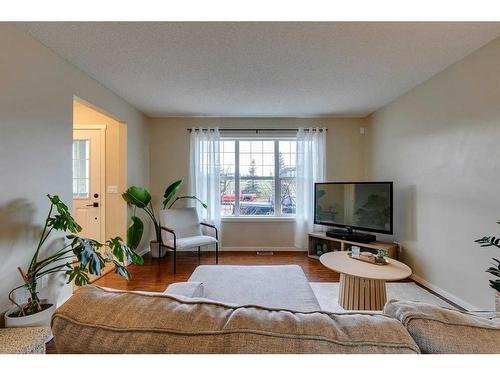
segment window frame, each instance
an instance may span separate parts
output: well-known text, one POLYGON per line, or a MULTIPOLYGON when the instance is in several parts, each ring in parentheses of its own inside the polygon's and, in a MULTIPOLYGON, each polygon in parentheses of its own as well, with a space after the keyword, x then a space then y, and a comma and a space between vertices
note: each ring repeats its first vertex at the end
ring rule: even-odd
MULTIPOLYGON (((235 155, 234 160, 234 189, 235 201, 234 214, 230 215, 224 215, 221 209, 221 219, 224 221, 256 221, 260 220, 289 221, 294 221, 297 214, 286 214, 282 213, 281 198, 281 181, 295 178, 295 182, 297 177, 280 177, 279 141, 296 141, 296 138, 292 136, 244 136, 240 137, 236 136, 221 136, 220 141, 235 141, 234 150, 235 155), (240 141, 273 141, 274 145, 274 176, 256 176, 252 178, 255 180, 273 180, 274 186, 273 192, 274 196, 274 215, 240 215, 240 181, 242 178, 240 175, 240 141)), ((249 178, 243 177, 244 180, 249 178)))

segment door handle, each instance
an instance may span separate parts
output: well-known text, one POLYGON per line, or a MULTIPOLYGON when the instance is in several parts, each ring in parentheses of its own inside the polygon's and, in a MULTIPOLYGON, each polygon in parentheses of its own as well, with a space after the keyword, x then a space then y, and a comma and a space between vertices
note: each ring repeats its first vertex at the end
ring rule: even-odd
POLYGON ((99 207, 99 203, 98 202, 94 202, 91 204, 86 205, 86 206, 93 207, 99 207))

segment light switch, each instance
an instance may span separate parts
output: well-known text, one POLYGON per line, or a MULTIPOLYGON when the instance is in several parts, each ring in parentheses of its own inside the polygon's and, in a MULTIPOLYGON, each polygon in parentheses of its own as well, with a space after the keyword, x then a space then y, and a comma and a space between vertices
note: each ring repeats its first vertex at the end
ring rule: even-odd
POLYGON ((118 187, 115 185, 110 185, 108 186, 107 187, 107 193, 114 194, 118 193, 118 187))

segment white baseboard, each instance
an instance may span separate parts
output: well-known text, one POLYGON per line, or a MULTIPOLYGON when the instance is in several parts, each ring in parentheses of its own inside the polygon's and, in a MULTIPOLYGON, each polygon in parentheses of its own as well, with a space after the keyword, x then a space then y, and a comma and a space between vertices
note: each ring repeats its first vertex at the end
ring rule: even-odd
POLYGON ((413 280, 445 298, 459 306, 469 311, 478 311, 482 309, 472 305, 450 293, 440 288, 424 279, 419 276, 413 274, 409 277, 413 280))
POLYGON ((285 251, 304 252, 305 250, 299 248, 293 247, 221 247, 221 251, 233 251, 237 252, 238 251, 254 252, 261 251, 268 251, 281 252, 285 251))

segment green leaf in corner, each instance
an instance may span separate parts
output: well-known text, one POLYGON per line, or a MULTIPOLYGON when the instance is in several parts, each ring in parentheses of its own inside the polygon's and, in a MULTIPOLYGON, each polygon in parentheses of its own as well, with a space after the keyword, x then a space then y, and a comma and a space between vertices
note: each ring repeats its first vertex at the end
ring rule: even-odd
POLYGON ((140 218, 136 216, 131 216, 131 222, 127 230, 127 245, 131 248, 136 250, 139 245, 143 234, 144 228, 144 224, 140 218))
POLYGON ((178 180, 173 183, 167 187, 163 196, 164 197, 163 204, 163 208, 167 208, 166 207, 169 202, 175 195, 180 187, 182 183, 182 180, 178 180))
POLYGON ((139 208, 144 208, 149 204, 151 200, 151 196, 149 192, 144 188, 135 186, 130 186, 122 195, 123 199, 129 204, 133 205, 139 208))

